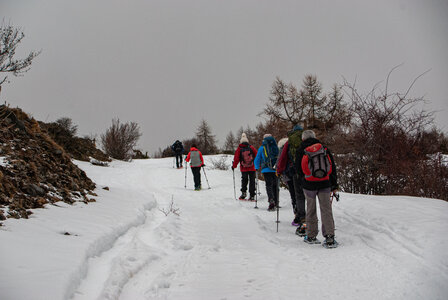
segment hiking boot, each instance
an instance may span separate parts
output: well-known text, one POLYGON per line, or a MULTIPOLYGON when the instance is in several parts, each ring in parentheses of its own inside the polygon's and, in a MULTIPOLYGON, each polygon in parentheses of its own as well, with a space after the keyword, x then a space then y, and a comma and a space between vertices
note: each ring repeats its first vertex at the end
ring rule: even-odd
POLYGON ((242 192, 241 197, 240 195, 239 199, 245 199, 247 195, 246 192, 242 192))
POLYGON ((293 222, 299 225, 296 226, 298 226, 304 222, 301 222, 301 219, 296 215, 293 222))
POLYGON ((275 210, 275 205, 274 201, 269 201, 269 205, 268 210, 271 211, 275 210))
POLYGON ((298 218, 294 218, 292 222, 291 223, 292 226, 300 226, 300 220, 299 222, 298 218))
POLYGON ((306 225, 305 223, 301 223, 297 229, 296 230, 296 234, 301 237, 306 235, 306 225))
POLYGON ((255 201, 255 196, 250 196, 249 199, 249 201, 255 201))
POLYGON ((315 237, 311 237, 305 236, 304 241, 305 242, 309 244, 318 244, 321 242, 315 237))
POLYGON ((332 235, 327 235, 325 240, 325 244, 327 244, 329 246, 333 246, 335 242, 334 236, 332 235))

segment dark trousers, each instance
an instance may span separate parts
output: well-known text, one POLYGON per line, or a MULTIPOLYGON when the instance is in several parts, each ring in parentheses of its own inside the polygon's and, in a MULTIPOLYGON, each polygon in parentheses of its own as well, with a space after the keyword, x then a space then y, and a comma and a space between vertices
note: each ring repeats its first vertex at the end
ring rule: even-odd
POLYGON ((182 167, 182 155, 181 153, 177 153, 175 154, 176 160, 176 164, 177 168, 182 167))
POLYGON ((296 214, 296 204, 295 191, 293 179, 290 179, 287 181, 286 182, 288 186, 288 190, 290 194, 291 200, 291 202, 293 209, 294 214, 296 214))
POLYGON ((302 185, 298 175, 294 175, 293 177, 293 181, 295 194, 295 213, 296 217, 298 217, 302 223, 306 221, 306 213, 305 204, 306 202, 304 193, 302 185))
POLYGON ((247 186, 249 182, 249 190, 250 196, 255 196, 255 171, 249 171, 247 172, 242 172, 241 187, 241 192, 246 193, 247 191, 247 186))
POLYGON ((270 202, 273 201, 277 206, 278 204, 278 179, 275 173, 276 172, 269 172, 267 173, 263 173, 264 179, 265 177, 266 189, 267 194, 270 202))
POLYGON ((200 188, 201 186, 201 175, 200 170, 201 172, 201 167, 191 167, 192 173, 193 173, 194 183, 195 188, 200 188))

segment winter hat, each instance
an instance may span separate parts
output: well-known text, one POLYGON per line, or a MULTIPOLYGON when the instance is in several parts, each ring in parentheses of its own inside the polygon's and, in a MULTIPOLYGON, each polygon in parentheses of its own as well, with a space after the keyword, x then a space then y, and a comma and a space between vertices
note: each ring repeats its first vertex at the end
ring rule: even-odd
POLYGON ((301 125, 297 124, 293 127, 293 131, 303 130, 303 127, 301 125))
POLYGON ((263 138, 264 139, 268 137, 271 137, 272 135, 268 133, 264 135, 263 138))
POLYGON ((316 138, 315 133, 313 130, 305 130, 302 134, 302 141, 304 141, 310 138, 316 138))
POLYGON ((241 145, 243 143, 249 143, 248 139, 245 133, 242 133, 240 141, 241 145))
POLYGON ((286 137, 284 138, 282 138, 278 143, 278 148, 282 148, 288 140, 288 138, 286 137))

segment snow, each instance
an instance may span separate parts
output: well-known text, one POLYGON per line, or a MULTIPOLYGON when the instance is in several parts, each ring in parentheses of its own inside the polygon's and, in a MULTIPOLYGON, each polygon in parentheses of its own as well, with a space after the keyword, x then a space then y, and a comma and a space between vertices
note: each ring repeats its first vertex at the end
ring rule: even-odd
POLYGON ((7 167, 9 164, 6 157, 0 156, 0 166, 5 167, 7 167))
MULTIPOLYGON (((163 159, 137 160, 130 163, 114 161, 107 167, 96 166, 83 162, 75 161, 97 184, 97 201, 87 205, 82 203, 49 205, 44 209, 36 209, 29 220, 8 219, 0 229, 0 255, 1 259, 0 290, 2 300, 31 299, 230 299, 445 299, 448 292, 448 239, 446 232, 448 225, 448 203, 440 200, 400 196, 388 197, 357 195, 341 193, 341 200, 333 204, 336 226, 336 237, 340 245, 337 249, 325 249, 319 245, 308 245, 294 234, 296 228, 289 225, 293 217, 288 191, 281 190, 281 202, 279 232, 276 232, 276 213, 266 211, 267 201, 264 185, 260 181, 261 197, 256 210, 253 203, 234 200, 232 171, 206 169, 210 190, 202 173, 203 191, 193 191, 192 175, 190 170, 172 168, 172 159, 163 159), (179 214, 164 214, 161 210, 168 211, 172 200, 179 214), (185 173, 187 177, 187 189, 185 189, 185 173)), ((235 169, 235 180, 239 191, 240 173, 235 169)), ((207 167, 218 157, 205 157, 207 167)))

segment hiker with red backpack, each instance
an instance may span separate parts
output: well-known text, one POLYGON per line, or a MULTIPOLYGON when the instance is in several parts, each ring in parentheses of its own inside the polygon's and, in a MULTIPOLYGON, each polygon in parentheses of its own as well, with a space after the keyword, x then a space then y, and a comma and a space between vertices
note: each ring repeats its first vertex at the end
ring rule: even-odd
POLYGON ((279 204, 278 193, 278 180, 276 175, 275 166, 277 162, 279 151, 276 141, 271 134, 265 134, 263 138, 262 146, 258 150, 254 162, 255 169, 257 170, 261 169, 261 173, 263 174, 265 181, 269 204, 268 211, 274 211, 279 204))
POLYGON ((190 149, 190 151, 187 156, 185 160, 187 161, 185 162, 190 162, 190 166, 193 174, 195 190, 197 191, 201 190, 201 174, 200 172, 202 167, 205 166, 202 154, 197 148, 195 144, 193 144, 190 149))
POLYGON ((322 233, 325 238, 324 247, 333 248, 337 246, 334 236, 335 229, 331 201, 331 195, 336 193, 338 189, 336 166, 332 155, 328 148, 321 143, 316 137, 314 131, 310 130, 305 130, 302 134, 302 143, 297 153, 296 165, 296 169, 302 182, 303 190, 305 195, 307 207, 306 218, 307 223, 306 234, 304 242, 311 244, 317 244, 321 242, 316 238, 318 233, 318 221, 316 209, 316 196, 318 196, 322 221, 322 233))
POLYGON ((256 188, 255 187, 255 174, 254 159, 257 155, 257 151, 249 142, 245 133, 242 133, 239 146, 235 152, 232 167, 233 171, 240 163, 241 179, 241 189, 242 195, 238 198, 241 200, 245 200, 247 195, 247 186, 249 183, 249 201, 254 201, 255 199, 256 188))

